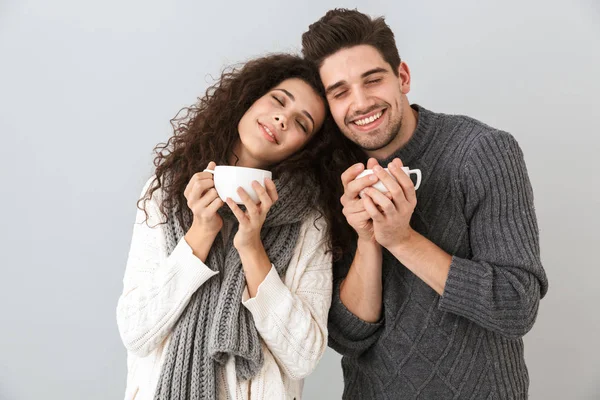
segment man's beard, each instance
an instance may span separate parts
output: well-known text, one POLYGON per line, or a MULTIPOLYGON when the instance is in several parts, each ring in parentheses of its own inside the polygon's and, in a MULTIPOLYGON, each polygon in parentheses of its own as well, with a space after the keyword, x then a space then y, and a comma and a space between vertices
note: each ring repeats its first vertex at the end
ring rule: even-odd
MULTIPOLYGON (((399 135, 402 124, 402 115, 395 121, 390 121, 389 128, 384 135, 378 134, 372 135, 375 137, 369 137, 373 134, 368 134, 362 135, 352 130, 348 130, 349 135, 346 135, 349 139, 365 151, 375 151, 386 147, 399 135)), ((383 129, 382 127, 377 129, 383 129)))

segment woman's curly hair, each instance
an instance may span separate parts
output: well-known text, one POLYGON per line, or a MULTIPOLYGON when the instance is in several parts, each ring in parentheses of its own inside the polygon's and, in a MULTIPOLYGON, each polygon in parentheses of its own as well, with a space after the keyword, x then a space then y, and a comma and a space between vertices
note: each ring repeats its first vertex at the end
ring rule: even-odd
MULTIPOLYGON (((198 99, 196 104, 182 109, 171 121, 175 133, 167 142, 158 144, 154 150, 155 177, 144 196, 138 201, 138 207, 145 211, 145 204, 157 189, 162 188, 162 201, 158 207, 166 219, 172 211, 184 228, 188 228, 193 217, 183 193, 194 173, 204 170, 210 161, 214 161, 219 165, 226 165, 239 135, 237 128, 240 120, 253 103, 284 80, 298 78, 309 84, 327 105, 318 71, 313 64, 297 56, 286 54, 274 54, 252 60, 241 66, 231 67, 223 72, 218 82, 208 88, 204 96, 198 99)), ((352 231, 347 228, 341 209, 339 198, 343 192, 340 177, 340 165, 350 165, 344 161, 350 154, 343 150, 346 146, 329 112, 321 128, 301 150, 270 168, 275 178, 285 172, 300 180, 313 179, 319 187, 319 197, 316 202, 317 209, 326 220, 328 228, 329 249, 333 251, 334 259, 338 258, 351 240, 352 231)))

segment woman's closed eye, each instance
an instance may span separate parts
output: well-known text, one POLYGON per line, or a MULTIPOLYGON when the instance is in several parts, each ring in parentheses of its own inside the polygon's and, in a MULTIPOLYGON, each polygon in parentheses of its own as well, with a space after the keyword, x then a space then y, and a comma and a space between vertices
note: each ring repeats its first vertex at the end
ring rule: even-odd
POLYGON ((274 95, 271 96, 282 106, 285 107, 285 103, 281 99, 274 95))
POLYGON ((302 130, 306 133, 308 133, 308 129, 306 125, 300 120, 296 120, 296 121, 302 130))

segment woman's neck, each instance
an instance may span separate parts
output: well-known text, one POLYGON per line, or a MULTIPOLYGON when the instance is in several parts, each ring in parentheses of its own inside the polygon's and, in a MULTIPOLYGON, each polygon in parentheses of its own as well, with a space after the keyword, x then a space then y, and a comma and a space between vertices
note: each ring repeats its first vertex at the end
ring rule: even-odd
POLYGON ((240 142, 238 141, 229 155, 228 160, 228 164, 232 166, 236 166, 252 168, 263 169, 269 167, 262 162, 250 156, 243 148, 240 142))

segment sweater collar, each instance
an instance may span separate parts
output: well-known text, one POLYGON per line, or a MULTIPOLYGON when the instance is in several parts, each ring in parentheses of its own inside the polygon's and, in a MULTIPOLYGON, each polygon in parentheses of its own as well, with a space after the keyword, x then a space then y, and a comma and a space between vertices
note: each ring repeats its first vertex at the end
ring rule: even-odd
POLYGON ((410 106, 417 112, 417 125, 411 137, 407 143, 388 157, 383 159, 378 160, 380 165, 385 166, 398 156, 403 164, 409 166, 421 157, 428 147, 434 135, 437 126, 438 120, 435 114, 419 105, 414 104, 410 106))

